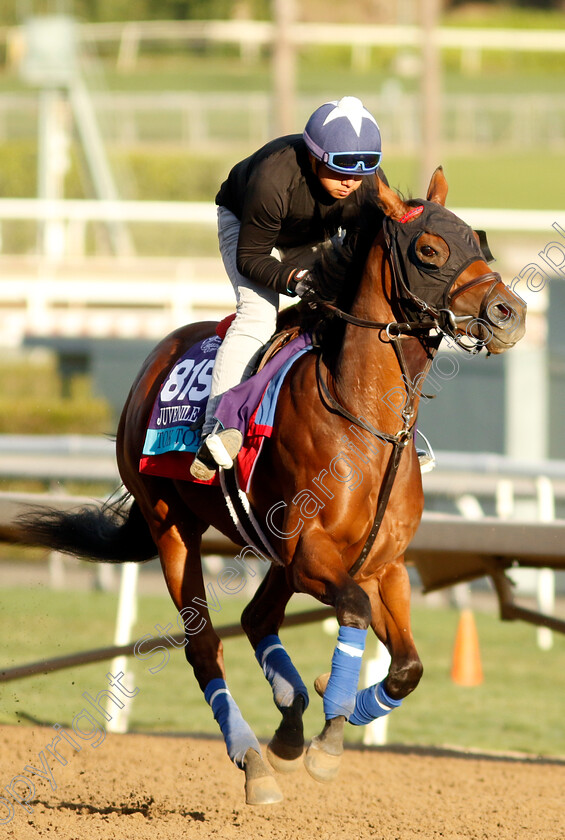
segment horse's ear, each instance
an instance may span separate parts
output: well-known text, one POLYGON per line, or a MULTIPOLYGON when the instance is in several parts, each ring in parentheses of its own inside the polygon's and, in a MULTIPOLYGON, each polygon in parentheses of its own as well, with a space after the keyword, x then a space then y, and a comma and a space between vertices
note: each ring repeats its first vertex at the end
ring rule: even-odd
POLYGON ((432 176, 428 189, 427 196, 427 200, 445 206, 445 203, 448 191, 448 184, 443 171, 443 167, 439 165, 432 176))
POLYGON ((385 215, 394 220, 399 220, 404 216, 408 209, 408 207, 398 194, 376 175, 375 177, 378 196, 378 203, 385 215))

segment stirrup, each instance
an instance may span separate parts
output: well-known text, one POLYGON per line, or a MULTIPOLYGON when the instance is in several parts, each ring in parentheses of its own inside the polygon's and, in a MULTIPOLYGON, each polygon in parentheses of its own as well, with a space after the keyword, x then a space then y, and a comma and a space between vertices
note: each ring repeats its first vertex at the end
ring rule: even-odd
POLYGON ((240 450, 243 442, 243 436, 239 430, 231 428, 212 432, 205 437, 200 446, 190 467, 190 474, 199 481, 210 481, 214 476, 218 466, 230 470, 233 466, 233 460, 240 450))
POLYGON ((233 460, 240 450, 243 442, 243 434, 237 429, 233 428, 229 428, 216 432, 212 432, 206 439, 206 443, 208 451, 211 455, 217 465, 225 469, 231 469, 233 466, 233 460))
POLYGON ((200 481, 208 481, 212 479, 216 472, 217 466, 207 446, 207 435, 202 441, 198 450, 190 467, 190 473, 192 477, 200 481))
POLYGON ((425 449, 416 447, 416 451, 420 466, 420 470, 422 474, 430 472, 435 468, 436 464, 435 456, 431 445, 425 435, 418 429, 416 433, 422 437, 426 445, 425 449))
POLYGON ((420 449, 416 450, 420 466, 420 470, 422 474, 430 472, 434 469, 436 465, 436 461, 433 455, 431 455, 428 451, 420 449))

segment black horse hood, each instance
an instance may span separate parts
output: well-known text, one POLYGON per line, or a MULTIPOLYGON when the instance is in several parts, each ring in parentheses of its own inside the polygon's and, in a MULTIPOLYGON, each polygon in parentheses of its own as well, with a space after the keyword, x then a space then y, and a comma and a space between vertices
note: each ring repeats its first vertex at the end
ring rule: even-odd
POLYGON ((442 206, 430 201, 414 202, 406 214, 398 221, 386 217, 384 221, 384 231, 393 256, 399 301, 403 309, 419 312, 426 310, 437 312, 448 305, 448 297, 454 282, 466 268, 474 262, 492 257, 485 242, 485 252, 481 248, 471 228, 454 214, 442 206), (449 249, 448 260, 440 267, 426 265, 419 260, 416 253, 417 242, 424 233, 434 234, 445 240, 449 249))

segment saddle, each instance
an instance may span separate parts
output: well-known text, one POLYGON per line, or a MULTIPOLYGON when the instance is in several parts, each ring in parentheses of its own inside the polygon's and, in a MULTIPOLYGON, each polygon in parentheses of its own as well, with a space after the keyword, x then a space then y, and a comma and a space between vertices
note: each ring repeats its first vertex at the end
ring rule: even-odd
MULTIPOLYGON (((257 374, 284 346, 304 332, 305 325, 295 320, 296 314, 291 311, 297 307, 292 307, 280 315, 278 325, 282 327, 275 333, 263 347, 259 358, 253 371, 253 375, 257 374), (280 322, 286 319, 287 323, 285 327, 280 322)), ((223 340, 229 328, 235 317, 235 312, 223 318, 217 326, 215 331, 217 336, 223 340)))
POLYGON ((256 369, 254 373, 261 371, 268 362, 287 344, 299 336, 302 331, 300 325, 292 325, 276 333, 267 343, 263 353, 258 362, 256 369))
MULTIPOLYGON (((231 320, 227 318, 219 324, 215 335, 207 337, 189 347, 176 363, 164 381, 154 403, 147 429, 139 471, 144 473, 188 480, 190 465, 200 444, 202 422, 208 397, 215 356, 231 320)), ((216 408, 215 418, 226 428, 237 428, 243 436, 252 439, 242 450, 238 459, 243 483, 248 481, 254 461, 260 450, 263 438, 271 436, 278 393, 287 371, 298 356, 312 348, 311 337, 297 326, 288 325, 274 336, 263 353, 254 375, 225 393, 216 408)))

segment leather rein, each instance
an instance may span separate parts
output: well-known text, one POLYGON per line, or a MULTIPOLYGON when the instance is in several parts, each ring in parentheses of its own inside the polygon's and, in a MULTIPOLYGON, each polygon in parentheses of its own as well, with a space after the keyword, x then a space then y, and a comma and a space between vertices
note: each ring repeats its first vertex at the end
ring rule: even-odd
MULTIPOLYGON (((352 578, 361 570, 374 544, 379 532, 398 471, 403 452, 413 438, 417 417, 414 404, 419 395, 415 388, 410 388, 409 370, 401 342, 403 338, 414 337, 418 339, 426 352, 427 360, 418 381, 423 382, 428 373, 444 335, 454 336, 457 325, 457 318, 449 308, 436 311, 424 304, 424 317, 417 321, 391 322, 377 322, 356 317, 322 300, 315 302, 348 323, 363 328, 383 331, 395 350, 407 396, 407 401, 402 410, 403 427, 395 434, 382 432, 363 419, 355 416, 332 395, 327 383, 329 372, 328 367, 323 375, 321 367, 323 363, 320 351, 316 359, 316 371, 318 387, 328 407, 375 437, 393 445, 380 487, 374 521, 360 554, 349 570, 349 574, 352 578), (438 329, 439 337, 429 340, 429 330, 438 329), (446 319, 442 318, 442 313, 446 313, 446 319)), ((458 296, 472 288, 487 282, 492 282, 483 299, 487 299, 493 287, 501 279, 497 273, 489 272, 462 285, 450 295, 449 304, 458 296)), ((406 288, 399 276, 400 272, 393 250, 389 254, 393 282, 398 290, 400 282, 406 288)), ((459 345, 469 352, 476 352, 463 345, 459 345)))

